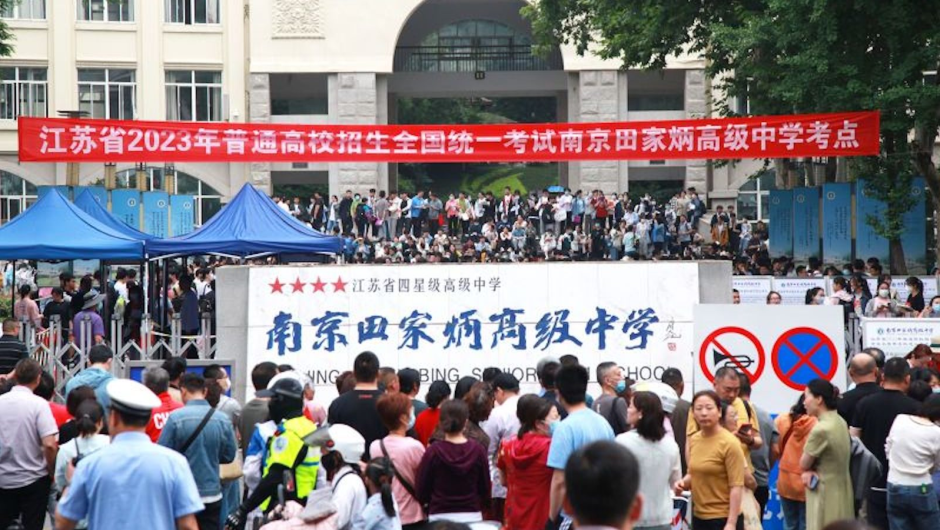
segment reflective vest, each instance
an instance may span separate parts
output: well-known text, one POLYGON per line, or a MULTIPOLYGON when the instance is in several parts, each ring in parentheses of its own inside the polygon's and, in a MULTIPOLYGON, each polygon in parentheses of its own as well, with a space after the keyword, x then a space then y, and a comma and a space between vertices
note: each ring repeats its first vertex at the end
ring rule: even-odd
MULTIPOLYGON (((320 461, 320 452, 315 448, 308 447, 304 460, 298 463, 298 457, 305 446, 303 439, 317 429, 316 425, 304 416, 300 416, 282 422, 278 427, 276 432, 268 439, 263 466, 263 476, 267 476, 272 465, 280 464, 293 471, 295 477, 296 495, 298 499, 306 499, 311 491, 315 488, 320 461)), ((270 497, 261 504, 261 510, 267 510, 270 501, 270 497)))

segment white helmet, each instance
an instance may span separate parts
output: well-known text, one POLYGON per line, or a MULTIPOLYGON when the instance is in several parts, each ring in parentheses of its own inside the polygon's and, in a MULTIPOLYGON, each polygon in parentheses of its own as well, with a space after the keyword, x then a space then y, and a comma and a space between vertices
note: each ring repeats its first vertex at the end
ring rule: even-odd
POLYGON ((337 451, 346 463, 353 464, 359 464, 365 451, 365 440, 363 436, 351 427, 341 424, 334 424, 318 429, 306 437, 304 441, 307 445, 318 447, 324 447, 331 451, 337 451))
POLYGON ((642 391, 654 393, 660 398, 664 412, 670 415, 674 410, 679 398, 677 394, 673 388, 661 382, 655 381, 643 381, 635 384, 631 387, 634 392, 638 392, 642 391))

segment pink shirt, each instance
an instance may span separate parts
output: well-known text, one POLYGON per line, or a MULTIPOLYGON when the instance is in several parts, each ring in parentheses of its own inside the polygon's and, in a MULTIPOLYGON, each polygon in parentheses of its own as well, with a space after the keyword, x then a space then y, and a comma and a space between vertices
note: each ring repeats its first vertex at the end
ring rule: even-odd
POLYGON ((42 317, 36 302, 29 298, 22 298, 14 303, 14 318, 19 321, 21 318, 25 318, 31 322, 34 327, 42 329, 42 317))
MULTIPOLYGON (((392 462, 396 471, 415 488, 417 471, 425 452, 425 448, 420 442, 412 438, 393 435, 389 435, 383 439, 388 456, 392 462)), ((399 508, 399 515, 402 526, 422 521, 426 518, 420 504, 407 490, 396 477, 392 484, 393 494, 399 508)), ((374 458, 385 456, 381 447, 380 440, 376 440, 371 444, 369 453, 374 458)))

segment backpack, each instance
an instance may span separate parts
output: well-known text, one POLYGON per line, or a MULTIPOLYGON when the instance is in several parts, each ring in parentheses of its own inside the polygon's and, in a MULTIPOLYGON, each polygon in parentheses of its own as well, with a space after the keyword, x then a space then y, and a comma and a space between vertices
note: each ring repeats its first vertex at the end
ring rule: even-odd
POLYGON ((214 312, 214 303, 213 299, 203 294, 198 300, 199 312, 202 313, 210 313, 214 312))

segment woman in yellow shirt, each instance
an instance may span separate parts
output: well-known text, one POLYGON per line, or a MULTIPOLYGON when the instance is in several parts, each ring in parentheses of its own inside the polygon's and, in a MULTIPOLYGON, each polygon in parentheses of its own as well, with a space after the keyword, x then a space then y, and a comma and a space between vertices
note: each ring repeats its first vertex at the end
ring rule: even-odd
POLYGON ((678 495, 684 490, 691 490, 693 497, 693 529, 698 530, 743 530, 743 520, 740 516, 746 466, 744 454, 737 437, 722 427, 722 404, 715 391, 708 390, 695 393, 692 404, 692 413, 700 428, 689 440, 688 474, 674 486, 678 495))

